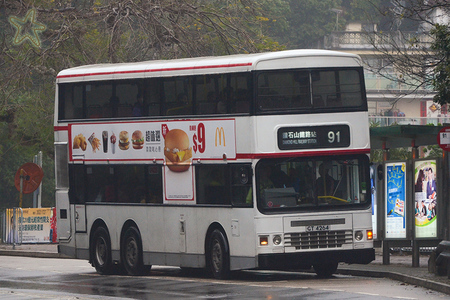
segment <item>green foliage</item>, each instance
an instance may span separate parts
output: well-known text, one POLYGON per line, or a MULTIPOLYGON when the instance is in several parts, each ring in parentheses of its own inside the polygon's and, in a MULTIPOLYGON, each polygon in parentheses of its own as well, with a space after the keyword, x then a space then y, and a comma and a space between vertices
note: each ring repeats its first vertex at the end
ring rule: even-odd
MULTIPOLYGON (((287 19, 289 26, 287 33, 285 36, 280 37, 280 42, 287 45, 288 48, 320 48, 324 36, 330 33, 335 29, 336 19, 336 13, 330 10, 334 8, 338 8, 342 5, 340 0, 305 0, 301 1, 293 0, 289 1, 291 12, 287 15, 287 19)), ((340 28, 343 29, 343 19, 341 18, 340 28)))
MULTIPOLYGON (((388 160, 407 160, 412 159, 412 153, 410 149, 406 148, 394 148, 389 150, 388 160)), ((378 163, 379 163, 383 162, 384 152, 383 150, 379 149, 373 149, 372 148, 370 158, 371 156, 371 162, 378 163)))
POLYGON ((425 155, 425 157, 434 158, 439 158, 443 156, 443 149, 438 145, 431 145, 423 148, 423 151, 425 155))
POLYGON ((431 33, 435 39, 431 47, 435 52, 437 58, 439 62, 436 66, 434 70, 434 77, 432 81, 432 84, 437 92, 434 98, 434 101, 442 105, 450 103, 450 28, 448 25, 434 24, 434 28, 432 29, 431 33))

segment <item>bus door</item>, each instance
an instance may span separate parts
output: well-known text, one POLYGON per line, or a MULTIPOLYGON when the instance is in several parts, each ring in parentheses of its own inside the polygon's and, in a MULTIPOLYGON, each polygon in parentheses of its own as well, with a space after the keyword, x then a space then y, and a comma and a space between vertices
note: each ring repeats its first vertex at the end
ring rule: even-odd
MULTIPOLYGON (((164 203, 171 204, 190 204, 194 203, 194 189, 195 183, 194 172, 194 168, 190 166, 184 170, 173 168, 170 166, 164 165, 164 203)), ((188 215, 185 215, 185 209, 178 209, 174 208, 167 211, 166 218, 170 221, 171 225, 165 227, 165 242, 167 247, 171 249, 178 249, 180 253, 186 253, 186 248, 187 232, 186 230, 188 215), (174 226, 173 222, 177 222, 177 226, 174 226)))

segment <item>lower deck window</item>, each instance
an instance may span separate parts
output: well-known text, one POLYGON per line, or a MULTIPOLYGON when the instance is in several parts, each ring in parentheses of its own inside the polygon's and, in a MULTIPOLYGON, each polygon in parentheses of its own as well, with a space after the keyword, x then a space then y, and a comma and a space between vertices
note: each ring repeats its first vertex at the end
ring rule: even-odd
POLYGON ((162 203, 162 166, 134 165, 117 165, 113 166, 107 165, 69 165, 69 178, 70 182, 69 197, 71 203, 99 202, 122 203, 162 203))
POLYGON ((198 204, 216 204, 240 206, 251 206, 251 166, 242 164, 228 164, 226 165, 204 165, 196 166, 196 179, 197 201, 198 204))

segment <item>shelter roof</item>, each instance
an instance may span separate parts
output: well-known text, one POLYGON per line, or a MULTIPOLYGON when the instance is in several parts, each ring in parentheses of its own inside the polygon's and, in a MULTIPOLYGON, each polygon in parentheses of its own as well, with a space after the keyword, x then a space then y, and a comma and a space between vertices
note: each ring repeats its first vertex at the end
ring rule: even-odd
POLYGON ((437 138, 439 131, 445 126, 416 125, 393 125, 395 126, 375 127, 370 128, 370 133, 371 149, 383 149, 383 143, 385 142, 388 149, 392 148, 411 147, 413 142, 415 146, 425 146, 438 144, 437 138))

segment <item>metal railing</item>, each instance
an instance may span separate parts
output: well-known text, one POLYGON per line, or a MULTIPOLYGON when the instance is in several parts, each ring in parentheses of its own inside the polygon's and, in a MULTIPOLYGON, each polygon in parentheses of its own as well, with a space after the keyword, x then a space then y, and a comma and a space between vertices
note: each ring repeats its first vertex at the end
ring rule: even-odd
POLYGON ((369 123, 373 126, 379 126, 379 127, 395 125, 433 125, 437 126, 446 123, 450 123, 450 116, 446 115, 441 117, 420 117, 412 118, 408 117, 388 116, 369 116, 369 123))
POLYGON ((430 34, 413 32, 372 32, 350 31, 346 31, 342 32, 334 32, 325 37, 324 43, 325 49, 373 49, 375 45, 386 49, 394 47, 398 49, 407 49, 412 51, 430 47, 433 40, 430 34))

